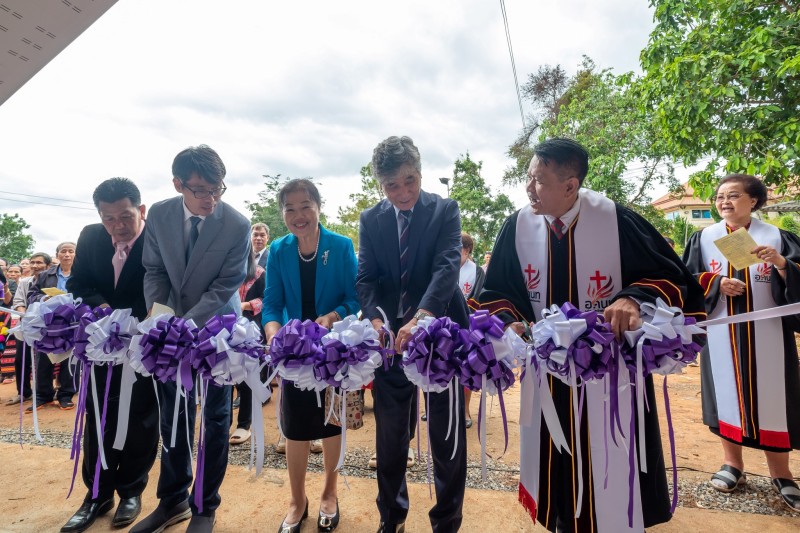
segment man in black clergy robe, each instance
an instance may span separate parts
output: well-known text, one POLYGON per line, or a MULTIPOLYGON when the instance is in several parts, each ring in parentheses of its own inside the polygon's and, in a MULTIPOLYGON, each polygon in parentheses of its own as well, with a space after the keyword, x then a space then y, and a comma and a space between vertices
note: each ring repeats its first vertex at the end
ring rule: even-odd
MULTIPOLYGON (((141 495, 147 483, 149 470, 154 463, 158 449, 158 412, 152 379, 138 376, 132 388, 127 437, 122 451, 113 448, 117 428, 122 372, 122 365, 113 366, 103 438, 103 445, 108 469, 100 469, 98 497, 92 499, 92 489, 98 452, 97 433, 92 394, 87 395, 87 423, 84 433, 84 448, 82 475, 87 491, 83 504, 62 528, 61 533, 81 532, 89 528, 98 516, 106 513, 114 507, 114 491, 120 495, 120 503, 110 524, 114 527, 123 527, 133 522, 141 511, 141 495)), ((124 178, 111 178, 101 183, 94 191, 93 200, 103 223, 89 225, 82 230, 77 245, 76 257, 67 286, 68 291, 91 307, 106 306, 116 309, 132 309, 132 315, 141 320, 147 315, 143 289, 144 269, 142 259, 145 206, 141 204, 140 192, 133 182, 124 178)), ((98 398, 104 397, 106 367, 96 369, 98 398)))
MULTIPOLYGON (((533 323, 540 318, 533 311, 533 296, 529 291, 531 271, 527 261, 520 261, 517 245, 518 218, 525 210, 535 222, 539 215, 546 218, 546 249, 529 251, 533 255, 547 254, 541 261, 549 261, 546 279, 536 280, 546 308, 568 302, 585 311, 585 295, 579 294, 576 270, 575 230, 581 223, 580 216, 589 203, 579 193, 588 169, 588 154, 580 144, 569 139, 554 138, 537 145, 528 171, 529 181, 527 188, 530 204, 507 219, 496 241, 483 290, 477 298, 481 308, 490 310, 521 335, 524 330, 523 322, 533 323)), ((545 423, 541 422, 538 471, 538 493, 526 494, 521 477, 520 500, 533 517, 551 531, 604 531, 598 528, 597 514, 605 511, 627 517, 627 508, 601 509, 593 500, 591 462, 604 460, 589 454, 591 441, 602 449, 603 434, 590 436, 587 409, 581 419, 580 437, 583 453, 581 465, 574 456, 573 411, 571 388, 558 379, 548 376, 555 407, 572 455, 555 447, 545 423), (579 467, 584 479, 580 518, 576 518, 579 467)), ((603 312, 618 339, 625 331, 637 328, 640 320, 639 305, 660 298, 671 306, 682 307, 686 315, 703 316, 703 292, 681 261, 659 233, 639 215, 619 204, 610 207, 615 208, 618 228, 622 285, 603 312)), ((650 376, 645 380, 648 410, 645 416, 648 473, 638 472, 643 523, 645 527, 670 520, 670 503, 652 381, 650 376)), ((610 238, 604 234, 609 228, 592 227, 601 251, 610 238)), ((522 449, 521 460, 525 461, 528 450, 522 449)), ((629 432, 623 419, 626 437, 629 432)), ((627 493, 622 498, 627 505, 627 493)))

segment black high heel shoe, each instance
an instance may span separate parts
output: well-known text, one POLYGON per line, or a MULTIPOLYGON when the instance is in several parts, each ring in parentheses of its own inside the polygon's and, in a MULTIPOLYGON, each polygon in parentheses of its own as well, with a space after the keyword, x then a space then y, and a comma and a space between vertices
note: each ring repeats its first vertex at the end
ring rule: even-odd
POLYGON ((335 513, 332 517, 325 514, 320 510, 318 519, 317 523, 318 531, 326 533, 329 533, 335 530, 338 525, 340 519, 340 515, 338 503, 338 499, 337 497, 336 505, 336 509, 335 513))
POLYGON ((300 533, 303 521, 308 517, 308 500, 306 497, 305 509, 303 514, 299 522, 293 525, 286 524, 286 520, 284 520, 279 527, 278 533, 300 533))

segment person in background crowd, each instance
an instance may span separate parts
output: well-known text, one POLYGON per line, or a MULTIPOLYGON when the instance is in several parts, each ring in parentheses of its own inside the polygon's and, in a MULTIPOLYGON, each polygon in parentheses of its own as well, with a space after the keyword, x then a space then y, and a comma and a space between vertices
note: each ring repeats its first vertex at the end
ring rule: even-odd
MULTIPOLYGON (((248 258, 251 252, 249 233, 250 225, 246 218, 220 199, 227 189, 224 182, 227 169, 216 151, 205 144, 179 151, 172 164, 173 187, 180 195, 152 205, 148 216, 143 255, 145 269, 144 288, 147 309, 151 311, 154 304, 168 305, 180 317, 193 320, 201 328, 214 315, 242 314, 238 290, 245 278, 248 258)), ((210 385, 204 401, 205 447, 204 476, 202 486, 195 485, 191 495, 189 491, 192 481, 192 451, 196 414, 196 386, 186 397, 187 409, 177 422, 175 447, 162 449, 161 468, 157 493, 160 505, 132 528, 130 533, 154 533, 192 516, 187 533, 204 533, 213 531, 217 509, 221 502, 219 491, 227 469, 231 412, 231 387, 210 385)), ((163 442, 170 442, 173 426, 173 407, 179 398, 176 382, 162 383, 157 383, 161 412, 160 430, 163 442)))
MULTIPOLYGON (((31 262, 29 258, 24 258, 20 260, 19 264, 22 270, 21 277, 28 277, 32 276, 31 262)), ((32 259, 33 255, 31 258, 32 259)))
MULTIPOLYGON (((345 316, 357 314, 359 307, 355 292, 356 260, 352 243, 349 238, 327 231, 319 221, 322 200, 315 185, 309 179, 294 179, 286 183, 278 194, 278 202, 289 234, 272 243, 267 268, 266 289, 264 293, 262 316, 266 340, 268 344, 287 319, 313 320, 328 330, 345 316)), ((283 380, 281 390, 281 427, 286 437, 286 455, 291 494, 289 509, 278 533, 300 533, 303 522, 308 515, 308 501, 305 485, 310 441, 322 438, 325 479, 320 501, 317 527, 318 531, 333 531, 339 522, 336 467, 341 447, 341 427, 327 422, 324 404, 319 406, 316 392, 298 389, 292 382, 283 380)))
MULTIPOLYGON (((32 349, 28 348, 25 354, 24 369, 23 365, 23 351, 26 345, 20 341, 16 343, 15 367, 15 377, 18 393, 21 385, 24 402, 32 399, 31 376, 31 369, 32 349)), ((19 312, 24 313, 27 308, 27 297, 28 291, 34 279, 33 275, 19 279, 12 303, 12 308, 19 312)), ((42 251, 32 255, 28 263, 32 274, 37 275, 47 269, 51 263, 51 257, 42 251)), ((6 401, 6 405, 14 405, 20 403, 21 399, 18 394, 6 401)))
MULTIPOLYGON (((251 254, 248 260, 248 266, 245 281, 239 289, 241 304, 242 315, 258 325, 261 331, 262 302, 265 286, 265 269, 257 263, 255 254, 251 254)), ((237 418, 237 427, 231 435, 229 440, 232 445, 242 444, 250 438, 251 434, 250 429, 252 421, 252 391, 245 382, 235 386, 239 396, 234 401, 233 409, 238 409, 237 418)))
POLYGON ((491 252, 485 252, 483 258, 483 263, 481 267, 483 269, 484 273, 487 272, 491 258, 492 254, 491 252))
MULTIPOLYGON (((489 311, 522 336, 525 322, 535 323, 544 309, 569 302, 581 310, 594 309, 602 312, 618 340, 624 332, 639 327, 641 303, 665 299, 668 306, 681 307, 686 315, 704 317, 702 290, 688 270, 656 230, 638 214, 582 186, 590 165, 585 148, 572 139, 552 138, 537 145, 528 170, 528 204, 508 218, 499 233, 480 299, 481 308, 489 311)), ((650 410, 644 413, 644 442, 638 442, 646 452, 646 470, 629 466, 630 450, 625 441, 604 438, 604 387, 606 391, 612 377, 603 377, 604 383, 587 385, 585 406, 576 429, 573 399, 578 392, 552 375, 547 376, 554 406, 569 449, 574 453, 579 442, 584 454, 569 453, 556 444, 538 409, 538 396, 535 392, 532 371, 522 383, 521 420, 531 420, 520 424, 520 471, 519 500, 532 517, 550 531, 615 533, 640 530, 671 519, 671 509, 652 376, 647 377, 641 387, 650 410), (606 464, 606 475, 596 469, 598 464, 606 464)), ((621 420, 630 420, 637 410, 637 399, 631 392, 627 369, 618 372, 621 420)))
POLYGON ((674 249, 675 247, 675 243, 673 239, 669 237, 665 236, 664 237, 664 238, 670 246, 670 247, 674 249))
MULTIPOLYGON (((67 361, 57 367, 44 352, 38 352, 36 365, 37 409, 41 409, 55 401, 62 410, 70 410, 74 408, 73 398, 80 376, 73 374, 73 369, 67 361), (59 387, 57 391, 53 388, 53 382, 57 372, 59 387)), ((47 298, 42 289, 49 288, 56 288, 63 292, 67 292, 66 284, 71 275, 71 271, 75 256, 76 246, 74 242, 67 241, 59 244, 56 249, 59 265, 52 266, 35 277, 28 292, 27 299, 29 305, 36 301, 40 301, 47 298)), ((30 406, 25 412, 32 412, 34 406, 30 406)))
MULTIPOLYGON (((716 489, 727 494, 746 484, 742 447, 758 449, 764 452, 773 485, 787 506, 796 511, 800 510, 800 490, 790 470, 789 451, 800 449, 800 373, 794 333, 800 331, 798 314, 783 317, 708 327, 708 343, 700 356, 703 421, 720 439, 723 452, 723 465, 709 482, 716 489)), ((724 220, 692 235, 683 257, 705 291, 709 318, 717 318, 770 308, 800 301, 800 239, 797 235, 751 217, 767 202, 767 187, 756 177, 743 174, 732 174, 721 179, 715 194, 715 207, 724 220), (714 241, 744 227, 758 246, 750 251, 762 262, 742 270, 736 270, 715 245, 714 241)))
POLYGON ((5 303, 10 306, 18 285, 18 281, 22 276, 22 272, 20 266, 12 264, 8 266, 6 273, 7 280, 6 289, 7 294, 10 294, 10 299, 5 303))
MULTIPOLYGON (((392 136, 379 143, 373 152, 372 162, 373 172, 385 195, 385 199, 360 214, 358 272, 356 287, 363 314, 380 333, 385 324, 379 308, 388 315, 389 327, 396 335, 396 351, 401 353, 418 321, 426 317, 447 316, 464 328, 468 325, 467 304, 457 284, 461 244, 460 216, 457 202, 421 190, 421 161, 419 151, 410 138, 392 136)), ((403 532, 409 508, 406 474, 411 418, 416 416, 413 399, 418 395, 417 388, 407 379, 398 356, 391 358, 387 368, 376 369, 373 387, 375 407, 378 495, 376 503, 380 514, 379 533, 403 532)), ((462 444, 453 452, 453 442, 466 443, 465 425, 460 416, 454 428, 448 427, 449 392, 425 394, 429 438, 433 457, 436 503, 428 514, 433 532, 452 532, 460 529, 466 478, 466 447, 462 444)), ((459 389, 456 393, 463 402, 463 392, 459 389)))
POLYGON ((0 272, 1 272, 5 275, 7 271, 8 263, 8 261, 4 258, 0 257, 0 272))
POLYGON ((265 223, 254 223, 251 228, 251 241, 257 264, 263 268, 266 269, 269 253, 269 249, 267 246, 270 237, 269 228, 265 223))
MULTIPOLYGON (((100 468, 98 482, 98 497, 92 498, 92 491, 99 448, 93 393, 87 395, 82 476, 87 492, 80 507, 61 529, 61 533, 76 533, 88 529, 97 518, 114 508, 114 492, 119 493, 120 500, 110 525, 117 528, 131 524, 141 512, 141 495, 147 484, 149 472, 155 461, 158 450, 158 412, 152 380, 138 375, 132 386, 126 441, 120 451, 113 447, 117 431, 123 367, 117 364, 113 369, 107 393, 105 372, 95 374, 98 399, 108 396, 102 440, 107 468, 100 468)), ((143 290, 144 268, 141 262, 144 238, 146 207, 142 204, 139 190, 133 182, 124 178, 111 178, 99 184, 92 195, 102 223, 88 225, 82 231, 78 240, 74 264, 67 285, 68 291, 88 305, 131 310, 131 315, 142 321, 147 315, 143 290)))

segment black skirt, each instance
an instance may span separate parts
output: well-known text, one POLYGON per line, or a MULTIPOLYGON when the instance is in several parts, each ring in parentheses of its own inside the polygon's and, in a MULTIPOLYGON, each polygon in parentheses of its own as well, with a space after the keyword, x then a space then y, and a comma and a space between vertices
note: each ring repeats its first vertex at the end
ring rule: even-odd
POLYGON ((319 392, 320 403, 318 407, 317 391, 302 390, 294 386, 293 382, 283 380, 282 385, 281 410, 281 425, 284 435, 287 439, 299 441, 307 441, 341 435, 341 427, 331 424, 325 424, 326 413, 325 408, 325 392, 319 392))

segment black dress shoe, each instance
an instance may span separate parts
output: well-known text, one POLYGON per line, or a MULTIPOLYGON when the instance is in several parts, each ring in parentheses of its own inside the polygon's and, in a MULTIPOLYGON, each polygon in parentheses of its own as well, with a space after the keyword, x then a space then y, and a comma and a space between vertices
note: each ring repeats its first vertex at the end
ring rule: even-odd
POLYGON ((325 514, 320 510, 318 519, 317 523, 318 531, 328 533, 334 531, 338 525, 340 519, 340 515, 338 503, 338 498, 337 498, 335 514, 332 517, 325 514))
POLYGON ((137 518, 141 511, 141 496, 135 496, 128 498, 121 498, 114 516, 111 523, 113 527, 121 527, 129 525, 137 518))
POLYGON ((215 515, 213 514, 210 516, 193 515, 191 520, 187 528, 186 533, 212 533, 215 522, 215 515))
POLYGON ((287 525, 285 518, 279 528, 278 533, 300 533, 304 520, 308 517, 308 499, 306 499, 305 507, 304 512, 299 522, 293 525, 287 525))
POLYGON ((397 525, 396 526, 388 525, 382 522, 377 533, 405 533, 405 527, 404 522, 397 525))
POLYGON ((76 512, 61 529, 61 533, 79 533, 84 531, 92 525, 98 516, 104 515, 114 507, 114 496, 102 502, 84 502, 76 512))
POLYGON ((191 516, 191 511, 188 501, 185 501, 171 508, 165 508, 160 505, 150 514, 134 526, 129 533, 160 533, 170 526, 187 519, 191 516))

